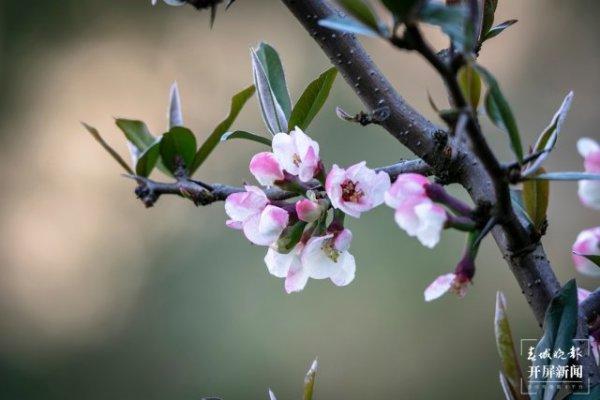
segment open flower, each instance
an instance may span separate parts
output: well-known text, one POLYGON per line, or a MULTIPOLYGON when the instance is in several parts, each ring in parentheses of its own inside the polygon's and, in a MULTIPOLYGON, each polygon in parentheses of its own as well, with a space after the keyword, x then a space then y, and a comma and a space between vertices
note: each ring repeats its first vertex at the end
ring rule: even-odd
POLYGON ((305 286, 309 278, 318 279, 330 279, 336 286, 346 286, 354 280, 356 266, 354 257, 348 251, 352 237, 350 230, 345 229, 335 234, 310 238, 306 244, 300 243, 288 254, 279 254, 274 247, 270 247, 265 258, 265 262, 270 273, 276 277, 285 278, 285 291, 289 293, 301 291, 305 286))
MULTIPOLYGON (((600 144, 594 140, 589 138, 581 138, 577 144, 578 151, 584 159, 584 167, 586 172, 596 173, 600 173, 600 144)), ((579 181, 579 188, 578 192, 581 202, 585 205, 591 208, 600 210, 600 181, 584 180, 579 181)))
POLYGON ((285 210, 270 204, 268 199, 264 193, 260 188, 253 186, 245 186, 246 191, 232 194, 227 197, 225 204, 225 210, 230 218, 225 224, 232 229, 242 230, 247 238, 253 243, 259 245, 268 246, 275 242, 281 234, 284 228, 288 225, 289 215, 285 210))
POLYGON ((298 176, 302 182, 308 182, 314 178, 319 169, 320 160, 319 157, 319 147, 318 143, 305 134, 300 128, 296 127, 296 129, 289 133, 279 133, 274 136, 272 142, 273 153, 276 158, 283 169, 292 175, 298 176))
POLYGON ((417 237, 420 242, 425 246, 431 248, 435 247, 440 239, 441 233, 448 219, 448 215, 443 207, 433 202, 426 194, 425 186, 429 184, 428 179, 422 175, 409 173, 407 174, 401 174, 390 188, 385 194, 385 201, 387 205, 395 209, 395 219, 398 225, 410 236, 417 237))
POLYGON ((451 290, 461 298, 465 297, 469 284, 471 284, 475 271, 475 265, 473 259, 467 254, 459 263, 456 268, 455 272, 439 276, 428 286, 424 292, 425 301, 428 302, 437 299, 446 293, 451 290))
POLYGON ((575 268, 579 273, 594 277, 600 277, 600 267, 597 266, 591 261, 580 255, 600 255, 600 227, 595 227, 597 228, 586 229, 579 234, 572 248, 573 254, 572 256, 575 268))
POLYGON ((262 152, 257 154, 251 159, 249 167, 250 171, 261 185, 268 186, 272 186, 276 181, 280 181, 284 179, 284 175, 281 167, 277 159, 273 153, 267 152, 262 152))
POLYGON ((368 211, 383 203, 384 199, 384 193, 390 188, 390 179, 388 174, 384 172, 377 172, 367 167, 364 161, 350 167, 345 170, 335 165, 329 173, 326 180, 325 188, 333 207, 342 211, 347 214, 357 218, 364 212, 368 211))

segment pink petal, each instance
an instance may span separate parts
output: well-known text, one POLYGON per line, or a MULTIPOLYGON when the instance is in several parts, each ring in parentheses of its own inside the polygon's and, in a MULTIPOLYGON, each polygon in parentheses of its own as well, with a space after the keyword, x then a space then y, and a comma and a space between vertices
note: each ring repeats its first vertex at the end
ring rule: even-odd
POLYGON ((310 147, 302 159, 299 169, 298 178, 303 182, 307 182, 311 181, 314 177, 317 171, 319 160, 318 156, 313 147, 310 147))
POLYGON ((295 162, 295 157, 299 156, 293 138, 289 135, 285 133, 278 133, 273 137, 272 144, 273 153, 279 162, 282 168, 292 175, 298 175, 298 167, 295 162))
POLYGON ((251 160, 249 167, 250 171, 261 185, 268 186, 272 186, 275 181, 282 180, 284 179, 284 175, 280 165, 273 153, 267 152, 262 152, 255 155, 251 160))
POLYGON ((577 143, 577 147, 578 151, 582 157, 586 157, 592 153, 600 151, 600 144, 596 141, 590 138, 580 138, 577 143))
POLYGON ((600 255, 600 227, 596 228, 586 229, 579 234, 572 248, 573 253, 572 258, 577 271, 582 274, 594 277, 600 277, 600 267, 597 266, 592 262, 586 258, 576 254, 591 255, 600 255))
POLYGON ((270 274, 280 278, 287 278, 290 269, 294 265, 296 269, 300 261, 298 250, 294 249, 289 253, 287 254, 282 254, 278 252, 273 248, 269 248, 264 260, 270 274))
POLYGON ((264 207, 268 204, 268 200, 263 192, 259 188, 251 186, 246 186, 246 192, 234 193, 228 196, 225 202, 225 210, 231 219, 237 221, 243 221, 253 215, 261 212, 264 207))
POLYGON ((295 205, 296 212, 300 220, 308 223, 316 221, 320 217, 322 212, 321 208, 317 202, 307 199, 303 199, 298 201, 295 205))
POLYGON ((226 226, 232 229, 238 230, 242 230, 243 228, 243 223, 240 221, 235 221, 230 219, 225 222, 226 226))
POLYGON ((448 274, 442 275, 437 278, 428 286, 424 292, 425 301, 428 302, 437 299, 446 293, 452 288, 456 276, 453 272, 448 274))
POLYGON ((349 248, 353 237, 352 232, 348 229, 343 229, 343 230, 336 234, 334 240, 334 246, 338 251, 343 252, 347 251, 349 248))
POLYGON ((261 214, 259 225, 259 231, 262 235, 271 236, 276 240, 287 225, 289 220, 289 216, 288 212, 281 208, 272 205, 268 205, 261 214))
POLYGON ((324 279, 329 278, 338 271, 339 267, 336 261, 333 260, 324 250, 327 246, 327 242, 332 239, 333 235, 329 234, 329 235, 318 237, 312 237, 307 243, 302 253, 301 259, 303 267, 311 278, 316 279, 324 279))
POLYGON ((578 182, 578 193, 580 200, 584 205, 589 207, 593 209, 600 210, 600 181, 583 180, 578 182))
POLYGON ((307 271, 303 267, 301 263, 294 263, 289 270, 285 282, 285 290, 289 295, 289 293, 298 292, 304 289, 306 285, 309 278, 307 271))
POLYGON ((420 222, 419 229, 417 233, 417 237, 422 244, 428 248, 432 248, 436 246, 440 239, 441 233, 447 220, 447 214, 444 208, 431 202, 425 202, 416 206, 414 210, 420 222))
POLYGON ((330 278, 333 283, 337 286, 346 286, 354 280, 356 268, 355 259, 353 255, 347 252, 343 252, 340 256, 339 262, 339 270, 334 274, 330 278))
POLYGON ((581 304, 591 293, 591 292, 585 289, 577 287, 578 301, 578 303, 581 304))

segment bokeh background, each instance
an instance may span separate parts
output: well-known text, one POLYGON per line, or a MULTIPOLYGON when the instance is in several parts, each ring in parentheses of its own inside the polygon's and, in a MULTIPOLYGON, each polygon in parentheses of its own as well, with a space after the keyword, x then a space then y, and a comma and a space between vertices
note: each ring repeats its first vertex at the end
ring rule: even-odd
MULTIPOLYGON (((357 280, 343 290, 323 281, 311 281, 303 294, 285 295, 281 280, 269 276, 262 261, 265 249, 250 246, 239 233, 225 229, 222 204, 200 209, 177 198, 165 198, 148 211, 132 195, 133 184, 120 177, 120 168, 82 131, 79 120, 97 126, 107 139, 125 155, 124 141, 112 122, 114 116, 144 119, 156 134, 164 131, 168 89, 174 79, 180 83, 187 125, 203 138, 226 113, 231 95, 251 82, 249 47, 265 40, 281 51, 293 99, 312 78, 329 66, 326 58, 279 1, 240 0, 225 14, 220 14, 211 32, 207 15, 188 8, 151 7, 148 0, 0 0, 0 16, 0 399, 195 399, 210 395, 231 399, 265 399, 270 386, 281 399, 299 399, 304 372, 315 355, 321 360, 316 393, 319 399, 405 398, 410 399, 501 398, 492 325, 495 291, 505 291, 515 338, 536 338, 540 333, 521 293, 493 243, 487 239, 479 259, 476 283, 463 301, 451 296, 426 305, 421 292, 433 278, 452 269, 459 256, 464 237, 448 232, 435 251, 425 249, 394 226, 391 210, 383 207, 349 223, 355 234, 353 250, 358 262, 357 280)), ((582 168, 574 144, 581 135, 599 138, 600 3, 590 0, 501 0, 497 19, 519 18, 520 22, 485 47, 480 60, 497 74, 515 110, 526 143, 531 143, 546 125, 568 90, 577 94, 557 150, 548 163, 552 170, 582 168)), ((325 109, 310 129, 327 161, 347 164, 365 159, 375 167, 410 155, 394 139, 377 127, 361 128, 338 121, 332 110, 336 104, 357 112, 361 106, 343 81, 339 80, 325 109)), ((599 215, 579 206, 574 183, 553 184, 547 249, 561 281, 575 276, 570 259, 570 245, 580 230, 600 223, 599 215)), ((398 89, 414 106, 436 119, 426 102, 428 90, 444 105, 442 85, 423 61, 372 39, 364 43, 398 89)), ((198 174, 205 180, 240 183, 249 178, 246 163, 259 146, 242 141, 223 144, 198 174)), ((237 122, 236 127, 263 132, 255 99, 237 122)), ((486 124, 488 138, 503 158, 511 157, 503 134, 486 124)), ((576 276, 581 285, 590 289, 599 283, 576 276)), ((431 38, 439 47, 444 43, 434 30, 431 38)))

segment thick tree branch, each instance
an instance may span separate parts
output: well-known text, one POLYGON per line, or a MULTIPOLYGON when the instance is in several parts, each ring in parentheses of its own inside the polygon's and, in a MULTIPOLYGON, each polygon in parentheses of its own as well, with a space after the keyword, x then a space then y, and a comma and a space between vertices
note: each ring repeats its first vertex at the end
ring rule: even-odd
MULTIPOLYGON (((129 175, 125 175, 139 183, 135 191, 138 198, 148 207, 152 207, 162 195, 175 195, 187 198, 191 200, 197 205, 205 206, 220 201, 224 201, 230 194, 244 191, 244 188, 216 183, 206 184, 202 182, 189 179, 181 179, 175 182, 170 183, 158 182, 144 177, 129 175)), ((387 172, 393 180, 399 175, 403 173, 419 173, 428 176, 432 174, 432 170, 426 163, 421 160, 407 160, 388 166, 378 168, 375 170, 387 172)), ((270 200, 276 201, 287 200, 298 195, 296 193, 284 191, 276 188, 267 189, 265 193, 270 200)), ((307 185, 316 190, 322 189, 321 184, 316 180, 307 185)))
MULTIPOLYGON (((386 105, 390 110, 390 117, 381 123, 386 130, 418 156, 427 162, 438 176, 449 181, 459 181, 480 208, 487 206, 494 207, 498 200, 494 190, 494 180, 482 165, 480 160, 463 138, 451 138, 407 104, 386 79, 354 36, 350 34, 334 32, 318 25, 318 21, 333 16, 342 16, 325 0, 281 0, 285 4, 320 46, 370 111, 386 105)), ((559 289, 560 285, 552 269, 539 239, 525 228, 525 224, 513 215, 505 217, 502 224, 493 229, 492 233, 503 256, 509 265, 527 300, 540 326, 550 301, 559 289)), ((588 358, 585 363, 592 383, 599 382, 600 374, 597 367, 588 358)))

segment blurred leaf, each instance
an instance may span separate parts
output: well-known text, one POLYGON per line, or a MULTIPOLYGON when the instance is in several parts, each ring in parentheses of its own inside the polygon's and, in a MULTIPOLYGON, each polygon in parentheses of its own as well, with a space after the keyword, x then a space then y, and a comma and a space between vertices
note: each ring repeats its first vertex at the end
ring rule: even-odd
POLYGON ((513 339, 506 311, 506 301, 503 292, 497 292, 494 324, 497 349, 500 356, 502 367, 501 377, 505 377, 510 385, 511 393, 518 393, 515 400, 520 400, 520 390, 515 389, 520 387, 523 377, 513 339))
POLYGON ((279 56, 276 50, 266 43, 261 43, 256 51, 256 53, 267 76, 270 87, 286 118, 289 118, 291 111, 291 100, 287 86, 283 67, 279 56))
POLYGON ((136 166, 136 174, 139 176, 148 177, 151 173, 156 165, 160 157, 160 138, 153 145, 149 147, 142 153, 137 161, 136 166))
POLYGON ((497 6, 498 0, 484 0, 483 22, 482 27, 481 37, 484 38, 493 25, 494 21, 494 17, 497 6))
POLYGON ((313 400, 313 394, 316 375, 318 367, 318 360, 315 358, 310 367, 305 377, 304 382, 304 389, 303 400, 313 400))
POLYGON ((177 83, 176 82, 172 84, 170 91, 169 116, 169 123, 168 130, 176 126, 184 126, 183 116, 182 114, 180 97, 177 83))
POLYGON ((600 180, 600 173, 576 172, 554 172, 552 173, 543 173, 538 175, 532 176, 523 177, 523 179, 528 180, 540 180, 569 181, 592 180, 600 180))
POLYGON ((160 142, 160 154, 163 161, 167 167, 172 173, 176 173, 180 161, 183 163, 187 171, 190 172, 190 165, 192 165, 196 151, 196 139, 193 133, 188 128, 176 126, 172 128, 166 133, 163 136, 160 142))
POLYGON ((337 75, 337 68, 330 68, 319 76, 318 78, 309 84, 294 107, 289 120, 288 131, 292 130, 297 126, 304 130, 308 127, 311 122, 321 109, 328 97, 337 75))
POLYGON ((284 132, 287 126, 287 117, 273 90, 269 77, 256 51, 252 48, 251 53, 254 81, 258 96, 263 119, 268 130, 273 134, 284 132))
POLYGON ((401 20, 405 20, 410 19, 412 12, 417 4, 419 3, 419 0, 382 0, 382 2, 385 6, 397 19, 401 20))
POLYGON ((597 266, 600 267, 600 255, 590 255, 582 254, 574 252, 574 254, 579 256, 584 257, 593 263, 597 266))
POLYGON ((368 4, 361 0, 336 0, 342 6, 345 11, 357 20, 363 24, 378 32, 380 24, 376 15, 368 4))
POLYGON ((515 396, 515 392, 513 388, 509 383, 507 379, 504 374, 501 372, 499 374, 499 378, 502 389, 506 400, 517 400, 515 396))
POLYGON ((467 63, 466 65, 459 70, 457 78, 460 86, 465 97, 475 112, 478 108, 481 94, 481 79, 479 75, 475 69, 467 63))
POLYGON ((231 132, 227 132, 221 136, 221 141, 226 141, 236 139, 243 139, 252 141, 264 144, 270 147, 272 143, 272 140, 249 132, 243 131, 235 131, 231 132))
MULTIPOLYGON (((532 180, 523 182, 523 193, 522 191, 524 205, 525 209, 534 225, 537 230, 541 231, 542 227, 546 224, 546 216, 549 200, 549 193, 550 185, 549 181, 543 180, 539 180, 535 181, 532 180)), ((540 168, 538 173, 543 173, 546 171, 542 168, 540 168)))
MULTIPOLYGON (((544 333, 537 345, 535 351, 536 358, 532 363, 533 368, 538 367, 541 371, 544 365, 552 366, 555 368, 566 365, 569 361, 558 357, 554 357, 550 360, 536 356, 548 348, 552 355, 556 350, 568 351, 573 344, 573 340, 576 334, 578 315, 578 310, 577 287, 575 280, 570 280, 553 298, 546 312, 543 327, 544 333)), ((532 383, 530 383, 531 400, 553 399, 558 390, 556 385, 539 385, 538 390, 533 390, 532 383)))
POLYGON ((272 400, 277 400, 276 396, 275 395, 271 389, 270 388, 268 392, 269 396, 269 399, 272 400))
POLYGON ((536 173, 554 148, 558 139, 561 129, 571 105, 573 97, 573 92, 570 92, 565 98, 561 106, 552 119, 550 124, 540 135, 534 148, 532 154, 543 151, 545 152, 542 154, 523 172, 523 175, 530 175, 536 173))
POLYGON ((488 40, 497 36, 501 33, 506 29, 519 21, 515 19, 511 19, 513 20, 508 20, 502 23, 491 28, 485 35, 483 39, 483 41, 484 41, 488 40))
POLYGON ((488 89, 485 100, 486 110, 489 118, 497 127, 508 133, 512 149, 519 162, 523 162, 523 149, 519 131, 513 114, 507 101, 502 93, 496 80, 491 73, 479 65, 475 65, 475 67, 486 82, 488 89))
POLYGON ((520 218, 522 220, 526 222, 528 226, 528 228, 533 227, 533 223, 530 218, 525 209, 523 200, 522 191, 515 189, 510 190, 511 201, 514 209, 517 214, 520 218))
POLYGON ((132 175, 134 174, 132 169, 122 157, 107 143, 104 140, 99 133, 97 129, 93 127, 82 122, 83 127, 89 132, 92 136, 111 156, 118 163, 125 169, 125 171, 132 175))
POLYGON ((323 19, 319 20, 318 25, 334 30, 373 37, 379 37, 379 33, 366 25, 365 25, 360 22, 353 19, 348 18, 334 17, 330 17, 323 19))
POLYGON ((428 1, 421 8, 419 14, 420 19, 424 22, 432 25, 439 26, 446 35, 448 35, 455 45, 462 50, 469 50, 473 48, 473 36, 468 33, 469 17, 468 9, 463 5, 448 5, 432 1, 428 1))
POLYGON ((127 139, 131 143, 142 152, 149 147, 155 142, 155 138, 149 131, 145 123, 138 120, 120 119, 116 119, 116 124, 122 131, 125 135, 127 139))
POLYGON ((294 224, 286 227, 280 236, 276 244, 277 246, 277 252, 284 254, 288 254, 298 243, 301 238, 307 223, 302 221, 299 221, 294 224))
POLYGON ((255 86, 250 86, 232 97, 229 115, 215 128, 211 134, 202 145, 196 154, 189 170, 191 175, 200 167, 216 147, 221 140, 224 133, 228 131, 248 100, 252 97, 255 92, 255 86))

